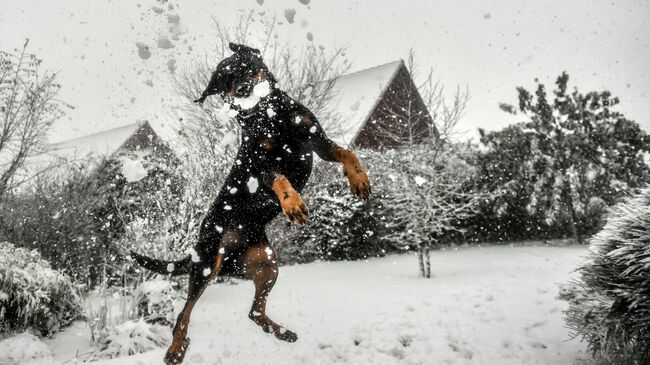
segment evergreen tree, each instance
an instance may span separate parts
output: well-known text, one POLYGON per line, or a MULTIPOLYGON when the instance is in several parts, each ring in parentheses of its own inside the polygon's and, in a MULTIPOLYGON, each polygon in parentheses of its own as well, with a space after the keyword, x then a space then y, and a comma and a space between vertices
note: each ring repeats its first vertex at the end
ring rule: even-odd
POLYGON ((591 239, 590 254, 587 261, 578 271, 580 275, 577 280, 561 290, 560 298, 569 302, 569 308, 566 312, 566 320, 569 326, 575 333, 588 341, 589 347, 594 353, 614 363, 647 364, 650 360, 650 260, 650 189, 644 189, 640 194, 616 206, 612 211, 604 228, 591 239))
MULTIPOLYGON (((580 227, 595 208, 613 204, 622 194, 632 191, 650 180, 649 167, 644 161, 644 155, 650 152, 650 140, 635 122, 628 120, 619 112, 612 110, 619 102, 609 91, 582 93, 567 91, 568 75, 564 73, 556 80, 556 88, 550 96, 544 85, 539 82, 534 95, 522 87, 517 89, 519 98, 518 110, 527 120, 505 131, 486 134, 482 132, 482 142, 489 148, 484 163, 492 163, 499 168, 506 164, 505 173, 497 174, 499 179, 495 188, 506 194, 517 194, 508 203, 521 204, 522 196, 527 196, 525 208, 529 214, 540 216, 547 225, 568 223, 574 238, 581 243, 583 233, 580 227)), ((501 105, 505 111, 516 113, 515 106, 501 105)), ((499 169, 487 168, 489 174, 499 169)), ((504 209, 500 204, 495 209, 504 209)))

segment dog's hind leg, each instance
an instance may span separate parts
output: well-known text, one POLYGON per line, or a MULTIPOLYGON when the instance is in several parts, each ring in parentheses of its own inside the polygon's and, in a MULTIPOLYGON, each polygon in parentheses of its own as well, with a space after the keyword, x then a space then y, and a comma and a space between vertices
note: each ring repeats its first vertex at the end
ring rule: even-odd
POLYGON ((267 242, 263 242, 249 247, 245 253, 244 262, 244 271, 247 277, 253 280, 255 287, 255 292, 254 301, 248 316, 267 333, 272 332, 278 339, 290 342, 296 342, 297 336, 295 333, 284 328, 273 321, 266 315, 266 306, 267 296, 275 284, 278 274, 277 254, 267 242))
POLYGON ((209 283, 216 278, 221 270, 224 258, 229 252, 237 249, 237 247, 245 243, 245 238, 239 233, 232 231, 225 232, 220 241, 214 262, 211 267, 197 264, 191 269, 187 301, 177 319, 173 332, 173 340, 165 356, 164 360, 166 364, 182 364, 189 342, 187 335, 190 317, 194 306, 209 283))

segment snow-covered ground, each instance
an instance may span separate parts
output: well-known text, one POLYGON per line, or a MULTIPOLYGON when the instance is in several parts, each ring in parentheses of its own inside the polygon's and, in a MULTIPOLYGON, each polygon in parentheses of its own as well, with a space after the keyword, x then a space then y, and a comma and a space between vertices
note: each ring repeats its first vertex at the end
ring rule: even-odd
MULTIPOLYGON (((424 279, 417 277, 417 263, 414 255, 400 255, 360 262, 323 262, 281 268, 280 278, 270 297, 267 314, 273 319, 298 333, 299 339, 296 343, 284 343, 263 332, 246 317, 254 294, 251 282, 241 282, 237 285, 213 285, 207 290, 194 310, 189 335, 192 341, 185 360, 186 364, 498 364, 577 364, 588 358, 583 344, 576 340, 569 341, 569 333, 563 324, 562 315, 566 303, 556 300, 558 285, 566 282, 586 251, 585 247, 507 247, 464 248, 463 249, 432 252, 433 279, 424 279)), ((75 354, 73 342, 83 343, 74 335, 81 330, 78 326, 60 334, 50 345, 58 362, 63 363, 75 354)), ((148 353, 95 363, 105 365, 144 365, 161 364, 165 348, 148 353)))

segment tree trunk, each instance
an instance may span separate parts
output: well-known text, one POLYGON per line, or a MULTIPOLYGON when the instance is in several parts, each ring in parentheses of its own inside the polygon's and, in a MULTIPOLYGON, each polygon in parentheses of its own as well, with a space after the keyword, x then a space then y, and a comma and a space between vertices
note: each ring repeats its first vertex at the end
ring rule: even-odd
POLYGON ((423 250, 425 250, 424 255, 425 253, 425 277, 427 278, 431 278, 431 272, 430 255, 430 251, 429 247, 427 247, 423 250))
POLYGON ((420 270, 420 274, 422 277, 426 277, 425 275, 424 256, 424 250, 422 245, 419 245, 417 255, 418 253, 419 266, 420 270))
POLYGON ((577 225, 577 215, 574 208, 573 200, 571 196, 570 192, 564 194, 567 202, 570 214, 570 225, 572 232, 573 237, 576 242, 581 245, 583 244, 583 240, 578 230, 577 225))

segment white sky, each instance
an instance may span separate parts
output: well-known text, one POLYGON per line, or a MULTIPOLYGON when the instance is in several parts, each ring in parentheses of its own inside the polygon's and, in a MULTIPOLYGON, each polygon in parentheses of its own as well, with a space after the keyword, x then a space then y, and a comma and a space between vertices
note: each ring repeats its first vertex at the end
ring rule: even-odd
POLYGON ((44 60, 44 67, 59 71, 59 80, 63 87, 61 98, 77 107, 55 126, 51 141, 70 138, 146 119, 164 134, 171 124, 168 109, 173 94, 167 62, 174 58, 179 69, 187 68, 193 58, 205 56, 214 41, 213 17, 226 24, 234 21, 238 9, 254 9, 269 17, 274 11, 283 22, 281 35, 295 43, 307 42, 306 32, 314 33, 314 43, 330 48, 348 45, 347 57, 353 62, 353 71, 407 57, 408 49, 413 48, 422 67, 432 66, 438 78, 451 90, 458 85, 469 88, 471 99, 461 127, 476 137, 476 128, 499 129, 514 119, 498 109, 498 102, 516 103, 515 86, 534 87, 535 77, 550 85, 563 69, 569 72, 571 83, 583 92, 607 88, 623 100, 618 110, 640 123, 646 131, 650 130, 650 1, 513 1, 333 0, 266 0, 259 6, 258 0, 222 1, 199 0, 162 2, 157 0, 0 0, 0 49, 7 50, 21 46, 25 38, 30 38, 30 50, 44 60), (157 37, 173 33, 166 14, 180 15, 179 31, 183 32, 170 50, 156 47, 157 37), (147 61, 139 57, 136 41, 151 46, 152 56, 147 61), (286 8, 296 9, 295 23, 290 24, 282 19, 286 8), (164 13, 158 14, 151 9, 155 6, 164 8, 164 13))

